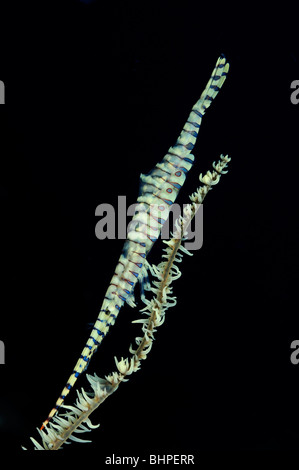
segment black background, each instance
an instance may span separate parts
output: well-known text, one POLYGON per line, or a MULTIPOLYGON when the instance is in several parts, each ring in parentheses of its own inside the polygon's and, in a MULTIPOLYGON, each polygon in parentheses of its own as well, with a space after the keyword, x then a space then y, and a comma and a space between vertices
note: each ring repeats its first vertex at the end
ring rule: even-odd
MULTIPOLYGON (((299 450, 298 413, 299 368, 290 362, 290 343, 299 337, 298 301, 298 107, 290 102, 291 82, 299 79, 299 59, 295 16, 288 11, 261 11, 244 7, 230 11, 211 5, 205 9, 197 2, 125 2, 102 6, 102 2, 45 2, 1 3, 1 51, 0 78, 6 86, 6 105, 1 107, 0 195, 1 199, 1 304, 0 337, 6 347, 6 364, 0 367, 0 449, 21 452, 21 444, 33 449, 29 439, 53 407, 89 335, 89 324, 94 322, 122 248, 123 240, 98 240, 95 236, 95 208, 102 203, 117 205, 117 195, 126 195, 128 205, 137 201, 139 173, 148 173, 175 141, 191 109, 206 84, 220 53, 224 53, 232 66, 222 90, 204 118, 195 152, 196 160, 178 200, 183 204, 198 185, 198 173, 207 171, 222 152, 231 156, 230 171, 207 197, 204 207, 204 241, 202 249, 183 261, 181 278, 173 285, 179 304, 168 311, 165 324, 158 330, 154 347, 139 373, 133 375, 91 418, 102 426, 91 434, 92 444, 73 444, 64 448, 64 453, 97 451, 100 463, 109 455, 147 455, 151 453, 193 453, 199 457, 204 451, 275 450, 299 450)), ((140 315, 126 306, 88 368, 102 376, 114 370, 113 357, 127 356, 128 348, 140 328, 129 323, 140 315)), ((153 249, 151 260, 159 260, 153 249)))

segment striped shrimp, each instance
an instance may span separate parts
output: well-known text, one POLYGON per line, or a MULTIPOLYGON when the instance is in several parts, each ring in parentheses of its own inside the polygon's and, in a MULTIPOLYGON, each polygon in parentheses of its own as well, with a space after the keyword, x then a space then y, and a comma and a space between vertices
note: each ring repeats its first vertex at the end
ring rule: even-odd
POLYGON ((122 306, 126 302, 131 306, 135 306, 133 293, 137 280, 142 281, 146 274, 144 263, 146 257, 161 231, 163 225, 168 218, 170 207, 174 202, 194 161, 194 156, 190 153, 195 145, 203 116, 225 81, 229 66, 223 54, 218 60, 206 87, 193 108, 174 146, 170 147, 163 160, 159 163, 146 175, 141 174, 140 190, 134 217, 128 227, 127 239, 125 243, 118 263, 104 298, 98 317, 93 326, 91 333, 81 354, 65 386, 54 407, 42 425, 41 430, 45 427, 61 406, 80 375, 85 371, 91 358, 114 323, 122 306))

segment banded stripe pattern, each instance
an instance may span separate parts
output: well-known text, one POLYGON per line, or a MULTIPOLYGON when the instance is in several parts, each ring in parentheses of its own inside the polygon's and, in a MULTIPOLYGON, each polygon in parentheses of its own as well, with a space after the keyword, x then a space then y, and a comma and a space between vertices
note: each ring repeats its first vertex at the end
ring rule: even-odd
POLYGON ((133 293, 137 280, 143 282, 146 272, 144 265, 144 261, 151 248, 158 237, 164 224, 168 217, 170 208, 178 194, 194 161, 194 156, 190 153, 195 145, 203 116, 224 83, 229 67, 225 57, 221 54, 206 87, 193 108, 174 146, 170 147, 163 160, 159 163, 146 175, 141 174, 140 189, 135 214, 128 227, 127 239, 125 243, 118 263, 104 298, 100 311, 89 338, 59 398, 41 428, 43 429, 61 406, 70 391, 83 371, 85 371, 91 358, 114 323, 122 306, 126 302, 131 306, 135 306, 133 293))

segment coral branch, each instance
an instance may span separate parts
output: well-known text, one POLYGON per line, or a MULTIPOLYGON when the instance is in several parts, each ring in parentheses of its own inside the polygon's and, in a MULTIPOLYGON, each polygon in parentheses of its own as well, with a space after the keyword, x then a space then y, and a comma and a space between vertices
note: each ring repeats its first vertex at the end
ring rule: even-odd
POLYGON ((93 393, 92 397, 82 388, 78 395, 75 405, 71 406, 64 405, 61 407, 68 411, 63 415, 56 415, 45 430, 38 430, 42 440, 42 446, 34 438, 30 438, 35 446, 35 450, 58 450, 66 441, 70 439, 76 442, 91 442, 77 437, 73 433, 81 433, 90 431, 100 425, 92 425, 89 416, 96 409, 119 387, 120 383, 128 380, 128 376, 140 369, 141 361, 145 359, 151 350, 156 329, 164 323, 166 310, 176 304, 176 298, 172 293, 171 283, 182 275, 175 262, 181 262, 183 254, 192 254, 181 245, 186 236, 188 227, 207 194, 220 179, 221 175, 227 173, 226 168, 231 158, 221 155, 218 164, 213 163, 213 172, 208 171, 204 176, 200 175, 200 180, 203 184, 190 197, 191 203, 184 208, 184 215, 176 221, 176 229, 171 240, 162 240, 166 246, 163 250, 162 259, 158 266, 151 265, 147 262, 147 266, 153 278, 152 284, 149 289, 154 295, 150 301, 142 294, 142 299, 145 305, 141 312, 145 317, 134 321, 134 323, 141 323, 143 336, 135 339, 137 347, 135 350, 131 344, 129 350, 131 354, 128 358, 119 360, 115 359, 117 370, 102 379, 95 374, 92 376, 87 373, 87 378, 91 386, 93 393))

